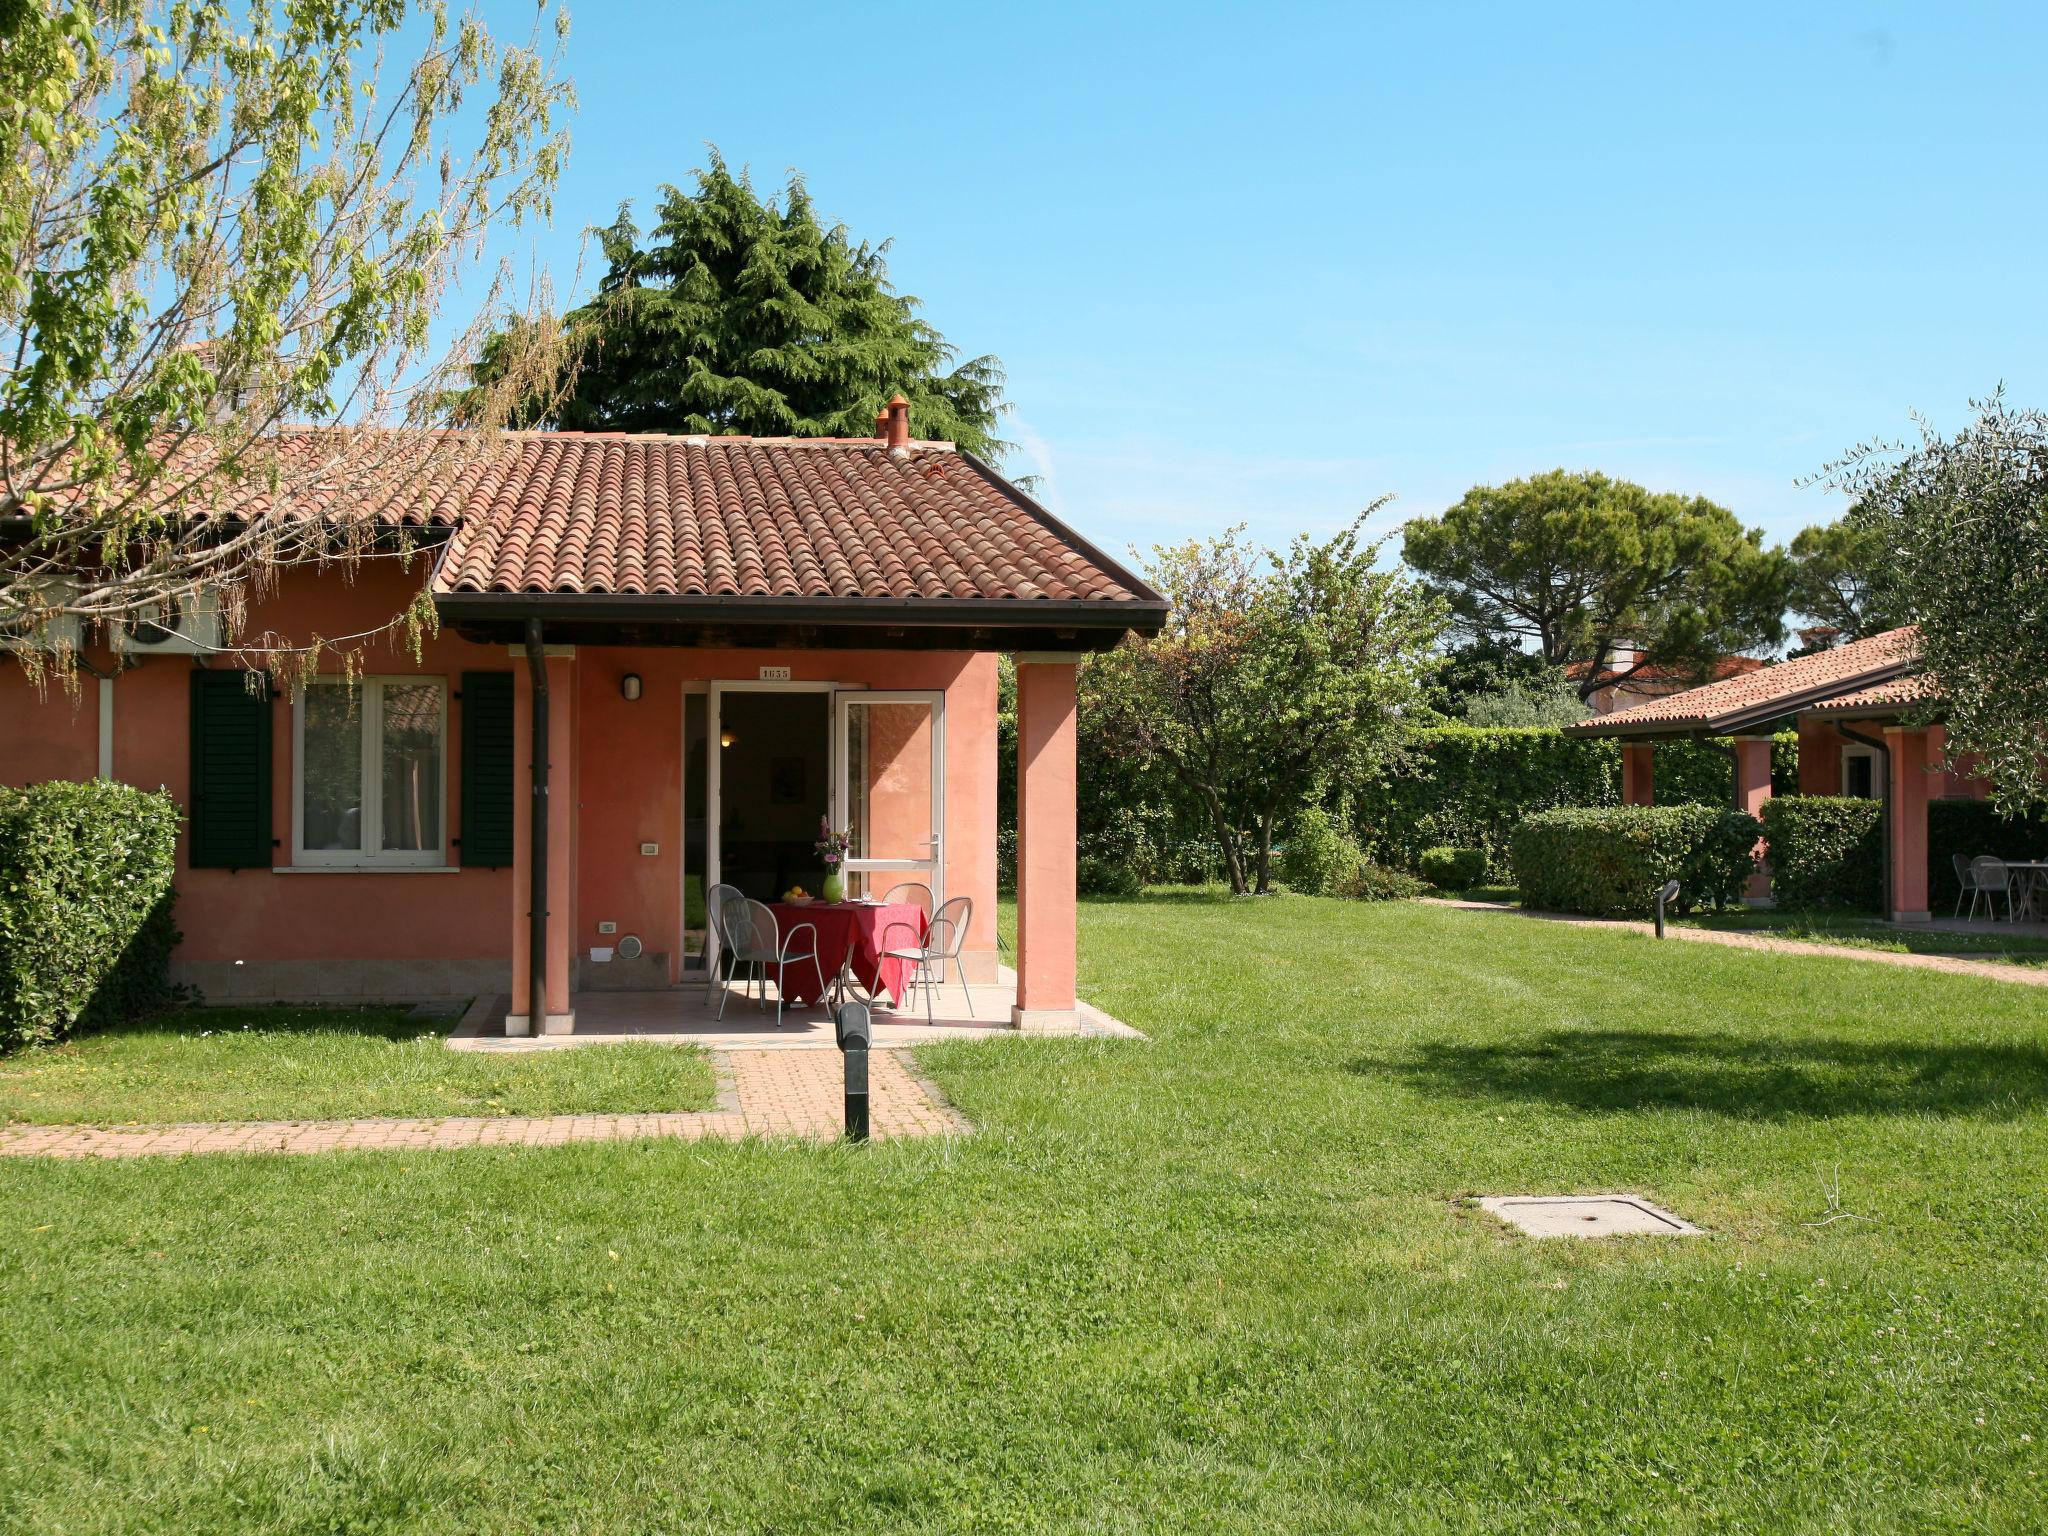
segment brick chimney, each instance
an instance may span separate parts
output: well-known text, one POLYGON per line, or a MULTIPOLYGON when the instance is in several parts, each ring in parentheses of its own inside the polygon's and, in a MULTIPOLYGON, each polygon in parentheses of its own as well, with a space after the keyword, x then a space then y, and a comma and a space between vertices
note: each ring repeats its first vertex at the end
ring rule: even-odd
POLYGON ((889 420, 889 412, 886 406, 876 413, 874 435, 877 440, 885 440, 888 434, 889 420))
POLYGON ((891 398, 878 420, 878 426, 890 450, 907 449, 910 440, 909 423, 909 401, 899 392, 891 398))

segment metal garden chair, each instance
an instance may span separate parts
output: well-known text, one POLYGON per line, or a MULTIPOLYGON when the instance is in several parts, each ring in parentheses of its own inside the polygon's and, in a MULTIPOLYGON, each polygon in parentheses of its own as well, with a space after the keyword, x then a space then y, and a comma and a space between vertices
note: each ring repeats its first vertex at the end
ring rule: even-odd
POLYGON ((706 896, 706 905, 711 954, 706 967, 706 999, 708 1003, 722 967, 729 982, 731 972, 730 953, 719 925, 721 912, 732 902, 746 900, 738 888, 726 883, 712 885, 706 896))
POLYGON ((2008 921, 2015 920, 2011 873, 2002 859, 1992 856, 1979 856, 1970 860, 1970 870, 1974 880, 1969 916, 1975 918, 1978 900, 1982 898, 1993 921, 1997 919, 1995 900, 2001 896, 2006 900, 2008 921))
POLYGON ((966 981, 961 955, 971 918, 971 898, 957 897, 945 903, 930 916, 921 944, 888 948, 889 931, 908 929, 902 922, 893 923, 882 933, 885 957, 911 962, 913 968, 910 986, 924 986, 928 1023, 933 1022, 932 989, 943 981, 946 962, 952 961, 960 980, 970 1017, 974 1017, 971 994, 966 981))
MULTIPOLYGON (((780 933, 775 913, 764 904, 744 898, 725 903, 720 915, 721 942, 732 950, 735 965, 746 964, 761 987, 760 1005, 764 1008, 767 967, 774 966, 777 989, 776 1028, 780 1028, 784 1006, 786 970, 790 965, 810 961, 818 978, 818 997, 822 1003, 826 989, 819 953, 817 927, 809 921, 793 925, 785 939, 780 933)), ((718 1017, 722 1019, 730 985, 721 997, 718 1017)))

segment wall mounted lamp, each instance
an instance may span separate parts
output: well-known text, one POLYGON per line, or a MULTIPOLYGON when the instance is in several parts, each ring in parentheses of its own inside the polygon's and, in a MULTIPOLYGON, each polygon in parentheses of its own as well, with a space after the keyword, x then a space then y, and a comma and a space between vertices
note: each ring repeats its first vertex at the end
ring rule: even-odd
POLYGON ((624 675, 621 681, 621 696, 628 701, 636 701, 641 698, 643 689, 642 680, 638 674, 629 673, 624 675))

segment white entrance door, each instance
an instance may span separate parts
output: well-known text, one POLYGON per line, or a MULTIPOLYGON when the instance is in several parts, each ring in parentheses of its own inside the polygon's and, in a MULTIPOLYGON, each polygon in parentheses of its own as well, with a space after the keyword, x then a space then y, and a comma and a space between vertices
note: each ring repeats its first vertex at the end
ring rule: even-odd
POLYGON ((935 906, 944 901, 944 696, 941 691, 841 691, 835 698, 834 757, 834 824, 849 831, 852 843, 847 864, 849 894, 883 895, 894 885, 911 880, 930 888, 935 906))

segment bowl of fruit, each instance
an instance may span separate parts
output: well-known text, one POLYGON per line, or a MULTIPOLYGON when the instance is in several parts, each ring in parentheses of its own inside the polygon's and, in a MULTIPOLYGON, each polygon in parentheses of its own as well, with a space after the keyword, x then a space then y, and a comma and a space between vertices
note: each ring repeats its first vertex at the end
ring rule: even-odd
POLYGON ((799 906, 806 906, 812 903, 815 898, 804 890, 800 884, 791 888, 783 894, 783 900, 789 904, 799 906))

